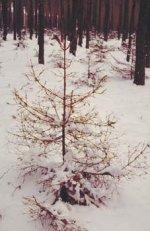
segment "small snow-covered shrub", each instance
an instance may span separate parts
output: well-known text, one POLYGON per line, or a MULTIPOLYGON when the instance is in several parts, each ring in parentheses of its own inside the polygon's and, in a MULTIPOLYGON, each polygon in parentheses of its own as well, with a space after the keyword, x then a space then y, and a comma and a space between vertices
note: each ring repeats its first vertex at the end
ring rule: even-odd
POLYGON ((59 208, 53 207, 49 204, 42 203, 38 202, 36 198, 34 197, 31 198, 27 197, 29 198, 24 198, 24 204, 30 207, 28 212, 33 220, 38 221, 40 220, 43 227, 46 228, 51 231, 87 231, 87 230, 77 225, 75 221, 68 218, 68 219, 65 218, 62 213, 62 211, 65 208, 61 209, 59 204, 59 208))
POLYGON ((105 63, 104 62, 106 58, 106 54, 109 50, 109 48, 108 48, 106 43, 104 41, 103 37, 97 37, 97 38, 95 41, 94 39, 91 45, 91 51, 89 51, 95 55, 95 62, 101 63, 105 63))
POLYGON ((15 49, 19 49, 23 50, 23 49, 27 48, 28 44, 27 45, 25 34, 22 34, 22 37, 20 39, 18 38, 17 42, 14 43, 15 47, 15 49))
MULTIPOLYGON (((86 206, 87 205, 93 204, 98 207, 105 204, 105 203, 112 195, 114 188, 115 190, 115 185, 112 179, 113 179, 111 173, 103 171, 99 172, 93 171, 94 170, 89 171, 87 166, 82 163, 78 164, 73 161, 67 161, 62 165, 55 166, 55 168, 51 168, 47 174, 47 175, 43 177, 39 183, 43 187, 41 187, 44 192, 48 192, 52 194, 54 199, 52 204, 55 204, 60 198, 63 202, 73 204, 71 205, 77 204, 86 206)), ((90 164, 93 165, 93 163, 90 164)))

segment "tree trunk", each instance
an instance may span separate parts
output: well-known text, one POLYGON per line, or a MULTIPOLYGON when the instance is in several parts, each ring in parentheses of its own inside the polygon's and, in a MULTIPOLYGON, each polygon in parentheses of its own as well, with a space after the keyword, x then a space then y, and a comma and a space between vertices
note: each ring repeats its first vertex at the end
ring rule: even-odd
POLYGON ((12 15, 11 9, 12 5, 12 0, 11 2, 9 1, 8 0, 8 4, 7 17, 7 24, 10 31, 12 32, 13 28, 13 21, 12 18, 13 20, 12 15))
POLYGON ((49 11, 48 20, 49 24, 48 22, 48 26, 51 30, 52 26, 51 13, 51 0, 48 0, 48 7, 49 11))
POLYGON ((22 36, 21 35, 21 31, 23 27, 23 11, 22 0, 16 0, 16 24, 17 34, 20 41, 22 36))
POLYGON ((110 3, 110 24, 109 29, 112 31, 114 31, 114 1, 112 0, 110 3))
POLYGON ((134 31, 134 27, 135 15, 135 8, 136 4, 135 0, 133 0, 132 10, 130 22, 129 35, 128 49, 127 54, 127 60, 129 63, 130 59, 131 50, 132 40, 132 35, 134 31))
POLYGON ((122 32, 122 28, 123 14, 123 6, 121 0, 120 2, 119 5, 120 3, 119 8, 119 16, 118 29, 118 39, 122 38, 121 37, 122 32))
POLYGON ((108 39, 109 30, 110 26, 110 11, 111 13, 110 4, 110 0, 105 0, 105 12, 104 27, 104 40, 107 41, 108 39))
POLYGON ((79 40, 78 45, 82 47, 83 39, 83 1, 80 1, 78 5, 78 32, 79 40))
POLYGON ((33 33, 33 0, 29 0, 29 6, 28 21, 29 31, 30 35, 30 39, 32 39, 33 33))
POLYGON ((145 44, 147 25, 147 20, 148 12, 149 0, 140 0, 140 9, 138 26, 136 36, 136 59, 135 68, 134 83, 138 85, 144 85, 145 83, 145 44))
POLYGON ((66 59, 66 37, 64 38, 63 47, 64 56, 63 59, 64 63, 63 70, 64 71, 63 76, 64 74, 63 78, 64 82, 63 83, 63 92, 64 90, 63 95, 63 111, 62 126, 62 149, 63 163, 65 159, 63 158, 65 158, 66 150, 66 96, 67 84, 67 80, 66 59))
POLYGON ((60 5, 60 10, 61 8, 60 13, 60 18, 61 22, 60 23, 61 37, 61 41, 63 42, 65 38, 66 40, 66 29, 65 20, 65 16, 64 1, 66 0, 61 0, 60 5))
POLYGON ((128 30, 129 16, 129 0, 123 0, 125 1, 124 4, 124 16, 123 27, 123 31, 122 42, 124 42, 128 37, 128 30))
POLYGON ((2 0, 2 8, 3 22, 3 40, 6 41, 7 37, 7 19, 8 21, 7 17, 8 11, 7 13, 8 4, 7 0, 2 0))
POLYGON ((149 68, 150 68, 150 6, 149 8, 148 12, 149 10, 147 21, 147 25, 146 40, 146 67, 149 68))
POLYGON ((42 0, 38 0, 38 8, 39 12, 38 19, 38 37, 39 53, 39 64, 44 64, 44 1, 42 0))
POLYGON ((86 20, 86 49, 89 49, 90 35, 90 31, 91 23, 90 19, 91 11, 91 0, 87 0, 87 5, 86 20))
POLYGON ((13 0, 13 24, 14 30, 13 37, 15 41, 17 39, 17 35, 16 22, 16 0, 13 0))
POLYGON ((73 1, 72 6, 72 11, 73 13, 71 19, 71 27, 68 29, 71 30, 70 33, 70 53, 73 53, 71 54, 76 55, 77 45, 77 40, 76 25, 77 13, 78 5, 78 1, 73 1))
POLYGON ((34 23, 35 35, 37 39, 38 36, 38 0, 35 0, 35 12, 34 19, 34 23))
POLYGON ((101 0, 97 0, 96 8, 97 6, 96 11, 96 31, 99 33, 101 30, 101 3, 102 5, 101 0))

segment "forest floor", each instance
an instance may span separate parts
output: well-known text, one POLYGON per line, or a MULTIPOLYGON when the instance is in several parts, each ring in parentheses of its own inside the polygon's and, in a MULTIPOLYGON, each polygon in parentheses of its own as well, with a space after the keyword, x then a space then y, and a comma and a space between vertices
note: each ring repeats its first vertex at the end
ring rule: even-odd
MULTIPOLYGON (((32 181, 20 186, 20 182, 18 178, 17 150, 15 144, 11 143, 11 137, 9 132, 15 129, 16 123, 15 118, 17 107, 15 104, 13 93, 14 88, 19 88, 28 82, 24 74, 28 72, 31 62, 39 69, 45 68, 48 77, 53 78, 52 72, 60 72, 55 65, 58 60, 57 54, 60 52, 58 45, 47 37, 45 43, 45 66, 38 65, 37 51, 38 49, 36 41, 24 40, 25 47, 17 47, 16 43, 12 39, 11 35, 7 42, 2 42, 0 48, 0 117, 0 130, 1 128, 0 140, 0 231, 7 231, 13 230, 18 231, 40 231, 42 230, 39 224, 31 221, 31 219, 26 213, 27 209, 23 203, 23 197, 36 195, 37 193, 32 185, 32 181)), ((117 122, 114 129, 114 133, 118 138, 116 144, 118 152, 123 153, 128 146, 136 145, 139 143, 150 143, 150 69, 146 70, 146 86, 136 86, 124 70, 130 65, 125 62, 125 54, 120 47, 120 43, 116 40, 110 40, 107 45, 110 50, 106 54, 102 63, 97 63, 95 67, 102 69, 100 73, 108 75, 104 87, 105 91, 102 95, 98 95, 92 100, 103 119, 110 114, 117 122)), ((77 206, 73 206, 69 212, 69 216, 75 220, 89 231, 145 231, 149 231, 150 223, 149 214, 150 216, 150 172, 148 168, 145 175, 124 180, 118 187, 118 194, 110 201, 106 207, 96 208, 93 206, 87 207, 77 206)), ((87 63, 85 63, 85 58, 88 52, 83 48, 78 48, 76 58, 69 54, 69 56, 73 61, 69 71, 74 72, 87 73, 87 63)), ((150 165, 150 159, 148 155, 147 161, 150 165)), ((93 68, 92 62, 94 62, 92 55, 91 68, 93 68)))

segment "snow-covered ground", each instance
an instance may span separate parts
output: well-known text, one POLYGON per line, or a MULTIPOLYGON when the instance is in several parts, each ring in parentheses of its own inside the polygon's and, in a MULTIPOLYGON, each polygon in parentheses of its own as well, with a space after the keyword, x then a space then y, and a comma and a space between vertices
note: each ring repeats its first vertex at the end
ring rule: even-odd
MULTIPOLYGON (((14 116, 16 112, 16 106, 13 99, 13 88, 19 88, 26 83, 25 73, 27 73, 31 62, 38 67, 36 53, 37 47, 36 40, 32 41, 26 40, 27 48, 18 48, 10 35, 8 42, 2 42, 0 49, 0 115, 0 126, 1 130, 0 139, 0 226, 0 231, 8 231, 12 230, 19 231, 35 231, 42 230, 40 226, 31 221, 29 216, 25 214, 26 209, 22 202, 22 197, 36 195, 35 191, 32 187, 32 182, 29 182, 19 187, 20 183, 18 179, 16 146, 9 142, 10 138, 8 132, 15 127, 15 123, 14 116)), ((150 72, 147 68, 147 77, 145 86, 137 86, 132 83, 133 81, 128 78, 124 78, 124 72, 119 73, 112 69, 112 65, 115 65, 116 60, 121 62, 125 62, 125 56, 120 50, 116 48, 116 50, 108 53, 103 72, 107 73, 107 80, 104 85, 105 91, 103 95, 97 95, 93 101, 102 117, 109 115, 113 116, 117 122, 115 126, 114 133, 119 138, 117 141, 120 155, 124 152, 124 148, 130 145, 136 145, 139 143, 150 143, 150 87, 150 72)), ((148 169, 146 176, 139 177, 135 177, 129 181, 127 180, 123 182, 119 185, 118 195, 108 204, 108 207, 96 208, 94 206, 86 207, 74 206, 69 213, 70 217, 77 220, 79 224, 83 225, 89 231, 106 231, 110 230, 117 231, 149 231, 150 223, 150 173, 148 169)), ((46 63, 45 67, 47 75, 51 75, 51 68, 54 68, 54 59, 56 62, 56 57, 58 46, 46 38, 46 63)), ((84 48, 79 48, 77 52, 77 57, 72 57, 73 61, 77 61, 84 62, 86 52, 84 48)), ((76 62, 72 62, 71 71, 80 71, 87 72, 84 65, 78 64, 75 65, 76 62)), ((109 46, 116 47, 120 44, 116 41, 110 41, 109 46)), ((119 66, 118 62, 116 65, 119 66)))

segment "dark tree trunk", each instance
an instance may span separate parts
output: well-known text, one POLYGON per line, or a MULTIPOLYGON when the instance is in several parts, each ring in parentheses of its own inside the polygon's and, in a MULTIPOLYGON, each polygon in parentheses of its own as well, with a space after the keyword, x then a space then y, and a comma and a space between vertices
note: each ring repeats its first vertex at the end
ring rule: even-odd
POLYGON ((8 17, 7 19, 8 14, 7 16, 8 13, 7 11, 8 5, 8 1, 6 0, 2 0, 2 8, 3 22, 3 40, 6 41, 7 37, 7 23, 8 17))
POLYGON ((97 0, 96 7, 96 31, 99 33, 101 30, 101 7, 102 9, 101 5, 101 3, 102 5, 101 0, 97 0))
POLYGON ((10 1, 8 1, 8 8, 7 13, 8 11, 7 16, 7 24, 10 31, 12 31, 13 27, 12 21, 13 22, 12 18, 12 14, 11 10, 12 2, 10 1))
POLYGON ((34 18, 35 16, 34 21, 34 25, 35 33, 36 39, 38 36, 38 0, 35 0, 35 14, 34 18))
POLYGON ((64 64, 63 65, 63 73, 64 71, 63 76, 63 111, 62 126, 62 149, 63 163, 65 159, 65 157, 64 159, 66 152, 66 102, 67 86, 67 74, 66 59, 66 48, 67 50, 66 43, 66 35, 63 42, 63 54, 64 52, 63 60, 64 64))
POLYGON ((16 22, 16 0, 13 0, 13 24, 14 30, 13 37, 15 41, 17 39, 17 35, 16 22))
POLYGON ((110 0, 105 0, 105 12, 104 27, 104 40, 107 41, 108 40, 108 36, 110 27, 110 11, 111 13, 110 4, 110 0))
POLYGON ((42 0, 38 0, 38 9, 39 13, 38 18, 38 36, 39 52, 39 64, 44 64, 44 1, 42 0))
POLYGON ((89 49, 90 35, 90 31, 91 23, 90 19, 91 11, 91 0, 87 0, 87 5, 86 20, 86 49, 89 49))
POLYGON ((16 24, 17 34, 20 41, 22 36, 21 35, 21 31, 23 27, 23 11, 22 0, 16 0, 16 24))
POLYGON ((65 20, 65 16, 64 1, 66 0, 61 0, 60 5, 61 3, 60 8, 61 9, 60 16, 60 22, 61 20, 60 24, 61 36, 61 40, 63 43, 63 40, 66 40, 66 31, 65 20))
POLYGON ((33 0, 29 0, 29 6, 28 21, 29 31, 30 35, 30 39, 32 39, 33 33, 33 0))
POLYGON ((91 20, 92 24, 94 28, 95 30, 96 28, 96 20, 97 12, 97 8, 98 2, 95 0, 93 0, 92 3, 92 7, 91 20))
POLYGON ((79 1, 78 6, 78 18, 77 16, 78 20, 78 29, 79 43, 78 41, 79 46, 82 46, 83 40, 83 1, 79 1))
POLYGON ((146 40, 146 67, 150 68, 150 6, 149 8, 148 12, 149 10, 147 21, 147 25, 146 40))
POLYGON ((128 37, 128 31, 129 17, 129 0, 124 0, 124 16, 123 27, 123 31, 122 42, 124 42, 128 37))
POLYGON ((2 12, 1 1, 0 4, 0 28, 2 28, 2 12))
POLYGON ((76 25, 77 13, 78 5, 78 1, 73 1, 72 6, 72 13, 73 11, 71 22, 71 28, 68 28, 71 30, 70 37, 70 53, 73 53, 71 54, 76 55, 77 45, 77 40, 76 25))
POLYGON ((145 83, 145 44, 147 25, 147 20, 148 12, 149 0, 140 0, 140 9, 138 26, 136 36, 136 61, 135 68, 134 83, 138 85, 144 85, 145 83))
POLYGON ((48 20, 49 24, 48 22, 48 26, 51 30, 52 26, 51 13, 51 0, 48 0, 48 7, 49 11, 48 20))
POLYGON ((108 28, 112 31, 114 31, 114 1, 112 0, 110 3, 110 28, 108 28))
POLYGON ((134 31, 134 27, 135 17, 135 11, 136 1, 134 0, 133 1, 132 9, 130 22, 129 35, 129 40, 128 44, 127 59, 128 63, 130 60, 131 49, 132 41, 132 35, 134 31))
POLYGON ((119 16, 118 29, 118 39, 122 38, 121 37, 122 32, 122 28, 123 24, 122 26, 123 22, 123 5, 121 1, 120 1, 119 5, 120 3, 119 8, 119 16))
POLYGON ((86 49, 89 49, 90 35, 89 27, 87 25, 86 32, 86 49))

